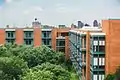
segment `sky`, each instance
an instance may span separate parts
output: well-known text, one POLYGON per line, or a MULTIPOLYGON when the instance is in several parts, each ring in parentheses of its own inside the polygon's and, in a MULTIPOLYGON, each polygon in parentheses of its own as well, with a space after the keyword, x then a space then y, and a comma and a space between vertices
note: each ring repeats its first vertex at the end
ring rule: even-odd
POLYGON ((31 24, 34 20, 34 18, 38 18, 39 21, 43 24, 49 25, 53 25, 56 26, 60 24, 64 24, 68 26, 72 24, 72 23, 77 24, 78 19, 79 20, 85 23, 91 24, 91 26, 94 19, 95 21, 95 19, 99 21, 103 19, 110 19, 108 18, 120 19, 120 0, 0 0, 0 26, 1 28, 6 26, 7 25, 19 27, 27 26, 31 26, 31 24))

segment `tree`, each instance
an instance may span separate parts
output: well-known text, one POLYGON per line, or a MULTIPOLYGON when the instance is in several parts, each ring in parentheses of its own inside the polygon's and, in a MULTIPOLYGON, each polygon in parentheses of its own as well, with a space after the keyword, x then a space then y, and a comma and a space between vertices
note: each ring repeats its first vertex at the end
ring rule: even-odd
POLYGON ((31 69, 30 68, 29 72, 26 73, 22 78, 22 80, 53 80, 54 78, 53 77, 53 73, 49 72, 51 71, 47 71, 41 70, 43 71, 39 70, 35 71, 31 69))
POLYGON ((104 79, 107 80, 114 80, 115 76, 114 74, 108 74, 106 78, 104 79))
POLYGON ((25 63, 24 60, 17 57, 13 57, 15 56, 11 57, 0 57, 0 74, 4 76, 0 76, 0 79, 4 79, 3 80, 6 78, 6 80, 15 80, 13 79, 19 80, 20 79, 19 76, 21 75, 28 69, 26 61, 25 63))
POLYGON ((117 71, 113 74, 108 74, 105 80, 120 80, 120 67, 119 67, 115 70, 117 71))
POLYGON ((120 80, 120 67, 118 67, 115 73, 115 80, 120 80))
POLYGON ((63 63, 65 59, 64 54, 59 52, 57 53, 55 52, 51 49, 45 46, 41 46, 43 47, 38 47, 36 48, 30 47, 26 49, 23 53, 19 54, 20 58, 23 58, 28 64, 29 68, 39 65, 43 64, 41 63, 49 62, 55 64, 59 64, 63 63))
POLYGON ((33 68, 33 70, 37 71, 38 70, 50 71, 52 74, 53 72, 54 78, 53 80, 70 80, 70 73, 66 70, 63 68, 62 67, 62 66, 49 63, 44 63, 40 65, 33 68))
POLYGON ((65 60, 65 54, 60 52, 56 52, 49 48, 45 46, 37 47, 22 45, 10 44, 7 44, 0 46, 0 79, 5 80, 22 80, 20 79, 27 80, 59 80, 70 80, 70 73, 68 71, 68 65, 66 61, 65 60))

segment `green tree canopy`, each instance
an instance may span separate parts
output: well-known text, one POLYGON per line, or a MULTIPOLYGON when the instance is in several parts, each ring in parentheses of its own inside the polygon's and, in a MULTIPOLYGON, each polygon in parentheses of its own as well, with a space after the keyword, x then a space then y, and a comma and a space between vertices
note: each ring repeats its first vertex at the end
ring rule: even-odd
POLYGON ((49 63, 44 63, 42 64, 37 66, 32 69, 36 71, 39 70, 50 71, 52 74, 53 72, 54 78, 53 80, 70 80, 70 73, 59 65, 57 65, 49 63))
POLYGON ((23 74, 23 72, 27 70, 28 69, 26 61, 25 63, 24 60, 17 57, 13 57, 15 56, 11 57, 0 57, 0 74, 4 76, 0 76, 0 80, 1 79, 3 78, 1 77, 6 78, 8 77, 9 78, 5 80, 10 80, 8 79, 12 80, 15 79, 19 80, 19 76, 23 74))
POLYGON ((22 80, 53 80, 54 79, 53 75, 54 74, 49 71, 47 71, 41 70, 43 71, 39 70, 36 71, 31 69, 22 77, 22 80))

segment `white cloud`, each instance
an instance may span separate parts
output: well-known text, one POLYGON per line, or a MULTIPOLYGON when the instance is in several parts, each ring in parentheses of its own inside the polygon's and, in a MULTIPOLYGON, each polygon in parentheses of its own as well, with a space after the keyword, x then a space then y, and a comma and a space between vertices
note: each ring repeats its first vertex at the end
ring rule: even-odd
POLYGON ((5 0, 6 3, 10 3, 14 0, 5 0))
POLYGON ((11 3, 17 1, 23 1, 21 0, 5 0, 5 3, 8 3, 6 4, 11 3))

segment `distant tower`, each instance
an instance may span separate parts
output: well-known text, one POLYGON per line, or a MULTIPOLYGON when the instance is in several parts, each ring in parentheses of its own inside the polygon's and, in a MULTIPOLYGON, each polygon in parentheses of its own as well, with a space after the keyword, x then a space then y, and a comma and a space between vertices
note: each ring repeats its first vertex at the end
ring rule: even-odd
POLYGON ((94 27, 98 27, 99 25, 98 21, 96 19, 95 21, 94 19, 93 24, 94 27))
POLYGON ((85 26, 90 26, 90 25, 86 23, 85 26))
POLYGON ((72 22, 71 27, 72 28, 76 28, 76 24, 75 26, 72 22))
POLYGON ((78 28, 82 28, 84 25, 84 23, 80 21, 78 21, 78 28))
POLYGON ((59 28, 66 28, 66 25, 58 25, 59 28))
POLYGON ((41 23, 38 21, 37 22, 37 18, 36 17, 34 22, 32 22, 32 26, 35 27, 41 27, 41 23))

